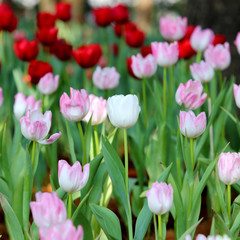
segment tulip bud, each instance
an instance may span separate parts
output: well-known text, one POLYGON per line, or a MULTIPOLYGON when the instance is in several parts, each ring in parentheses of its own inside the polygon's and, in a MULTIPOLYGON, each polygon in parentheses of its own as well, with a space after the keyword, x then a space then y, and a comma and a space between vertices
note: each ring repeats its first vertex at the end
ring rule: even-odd
POLYGON ((112 8, 108 6, 104 6, 106 7, 101 7, 93 9, 92 14, 93 12, 95 22, 98 26, 102 27, 106 27, 110 25, 113 19, 112 12, 112 8))
POLYGON ((4 3, 0 3, 0 31, 6 31, 11 32, 15 30, 17 28, 18 20, 16 17, 14 13, 8 4, 4 3))
POLYGON ((235 101, 238 108, 240 108, 240 85, 238 85, 234 84, 233 88, 233 92, 235 101))
POLYGON ((38 30, 36 35, 39 41, 45 46, 50 46, 56 42, 58 33, 58 29, 54 27, 50 28, 42 28, 38 30))
POLYGON ((240 53, 240 32, 238 32, 238 33, 234 42, 234 43, 237 49, 239 55, 240 53))
POLYGON ((57 39, 50 47, 50 52, 56 56, 59 60, 64 61, 70 60, 72 57, 72 46, 70 44, 66 43, 64 39, 57 39))
POLYGON ((57 87, 58 89, 59 81, 59 75, 57 75, 54 77, 52 73, 47 73, 47 74, 43 76, 40 80, 38 84, 38 88, 41 93, 45 95, 49 95, 56 91, 57 87))
POLYGON ((37 25, 39 29, 44 28, 51 28, 55 26, 55 23, 56 19, 55 15, 47 12, 39 12, 37 15, 37 25))
POLYGON ((138 48, 142 46, 144 44, 145 36, 144 32, 138 29, 137 29, 133 31, 132 30, 126 31, 125 32, 125 38, 126 44, 130 47, 134 48, 138 48))
POLYGON ((129 18, 129 14, 128 9, 125 4, 119 4, 117 5, 112 8, 112 12, 113 20, 114 21, 117 23, 121 23, 122 24, 127 22, 129 18))
POLYGON ((4 101, 2 88, 0 88, 0 108, 2 106, 3 102, 4 101))
POLYGON ((56 15, 57 19, 59 19, 66 22, 70 20, 71 18, 71 4, 68 2, 60 2, 56 3, 56 15))

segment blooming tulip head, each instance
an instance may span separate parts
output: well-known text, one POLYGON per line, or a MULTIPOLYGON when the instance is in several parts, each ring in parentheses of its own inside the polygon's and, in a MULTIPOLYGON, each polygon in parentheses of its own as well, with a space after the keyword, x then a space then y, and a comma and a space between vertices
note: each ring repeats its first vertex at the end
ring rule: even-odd
POLYGON ((29 139, 30 140, 39 142, 41 144, 50 144, 54 142, 61 136, 61 132, 51 135, 49 139, 45 139, 45 138, 48 134, 51 126, 51 121, 52 115, 51 111, 46 111, 44 115, 38 110, 34 111, 27 110, 26 116, 25 116, 20 119, 21 129, 21 131, 25 138, 29 139))
POLYGON ((192 111, 187 112, 183 111, 180 111, 180 130, 183 135, 188 137, 189 138, 195 138, 199 136, 205 131, 206 125, 206 116, 205 112, 201 112, 197 117, 192 111))
POLYGON ((122 24, 127 22, 129 19, 129 12, 127 6, 123 4, 118 4, 112 8, 112 12, 113 20, 114 22, 122 24))
POLYGON ((153 183, 151 188, 146 193, 149 208, 154 214, 161 215, 162 215, 169 211, 172 205, 173 201, 173 190, 171 184, 168 185, 164 182, 158 183, 157 181, 153 183))
POLYGON ((103 6, 105 7, 101 7, 93 9, 92 14, 93 12, 95 22, 98 26, 102 27, 106 27, 110 25, 113 19, 112 12, 112 8, 108 6, 103 6))
POLYGON ((72 57, 72 46, 69 44, 63 39, 57 39, 54 44, 50 46, 50 52, 56 56, 59 60, 64 61, 70 60, 72 57))
MULTIPOLYGON (((196 238, 196 240, 231 240, 227 235, 219 236, 221 235, 211 236, 206 237, 202 234, 198 234, 196 238)), ((185 240, 192 240, 191 236, 189 235, 188 234, 185 238, 185 240)))
POLYGON ((211 29, 207 29, 201 30, 203 29, 199 26, 196 26, 190 38, 191 45, 195 51, 196 50, 198 52, 204 51, 207 47, 208 45, 212 43, 214 38, 214 34, 212 30, 211 29))
POLYGON ((138 29, 132 30, 125 30, 125 38, 126 44, 130 47, 134 48, 138 48, 142 46, 144 43, 145 37, 145 33, 137 28, 138 29))
POLYGON ((97 125, 101 123, 106 119, 107 115, 107 100, 103 99, 102 97, 98 97, 92 94, 90 95, 89 96, 90 104, 90 108, 87 114, 84 118, 83 121, 89 122, 89 121, 91 117, 91 124, 93 125, 97 125))
POLYGON ((224 70, 230 65, 231 59, 229 44, 227 41, 226 43, 222 44, 218 44, 215 46, 212 45, 208 46, 208 47, 204 53, 204 57, 207 62, 212 65, 213 68, 217 70, 224 70))
POLYGON ((196 52, 192 47, 190 43, 190 38, 189 40, 188 38, 178 42, 179 52, 179 59, 188 59, 195 55, 196 53, 196 52))
POLYGON ((200 81, 195 81, 189 80, 184 86, 181 82, 176 92, 175 97, 176 101, 181 107, 182 103, 188 109, 194 110, 195 109, 199 108, 205 101, 207 97, 207 95, 206 93, 202 94, 203 88, 203 87, 200 81))
POLYGON ((146 78, 150 77, 154 75, 157 69, 157 65, 155 60, 152 54, 148 54, 144 59, 141 54, 137 54, 136 56, 132 56, 132 62, 131 67, 134 74, 139 78, 146 78))
POLYGON ((57 19, 59 19, 66 22, 70 20, 71 18, 72 13, 71 12, 72 8, 70 3, 68 2, 59 2, 57 3, 56 4, 56 15, 57 19))
POLYGON ((130 76, 138 80, 139 80, 141 79, 137 77, 134 73, 132 67, 132 58, 130 57, 126 59, 126 62, 128 73, 130 76))
POLYGON ((238 85, 234 84, 233 88, 233 92, 235 101, 238 108, 240 108, 240 85, 238 85))
POLYGON ((221 153, 221 154, 218 161, 218 174, 221 181, 226 184, 229 185, 233 184, 239 181, 240 179, 240 153, 233 153, 227 152, 229 153, 221 153))
POLYGON ((58 33, 58 29, 54 27, 50 28, 42 28, 38 29, 38 31, 36 35, 39 41, 45 46, 50 46, 56 42, 58 33))
POLYGON ((153 55, 158 65, 162 67, 168 67, 173 65, 177 62, 178 58, 179 51, 178 50, 178 43, 176 42, 169 44, 166 42, 153 42, 151 43, 152 51, 153 55))
POLYGON ((185 35, 187 28, 187 19, 185 16, 184 18, 177 16, 179 17, 174 17, 167 15, 166 16, 161 18, 160 20, 159 27, 161 35, 167 40, 171 40, 176 41, 174 40, 179 40, 185 35))
POLYGON ((60 110, 62 114, 67 120, 75 122, 79 122, 80 121, 85 117, 89 110, 90 104, 88 93, 83 88, 81 91, 70 88, 70 99, 69 97, 64 91, 63 95, 60 98, 60 110))
POLYGON ((2 88, 0 88, 0 108, 2 106, 3 102, 4 101, 2 88))
POLYGON ((17 26, 18 22, 18 20, 13 11, 8 4, 2 2, 1 4, 0 2, 0 17, 1 15, 0 22, 0 31, 6 31, 11 32, 15 30, 17 26))
POLYGON ((50 28, 55 26, 56 17, 55 14, 53 14, 46 12, 39 12, 37 15, 37 25, 39 29, 44 28, 50 28))
POLYGON ((115 95, 107 99, 107 110, 110 122, 111 122, 113 126, 126 129, 132 127, 137 121, 141 108, 140 108, 138 99, 136 95, 134 95, 130 94, 125 96, 123 95, 115 95))
POLYGON ((88 180, 89 176, 89 172, 90 164, 86 164, 83 168, 83 172, 80 162, 76 161, 72 167, 64 160, 60 160, 58 163, 58 174, 59 184, 60 186, 65 192, 72 193, 79 191, 85 186, 88 180))
POLYGON ((235 45, 239 54, 240 54, 240 33, 239 31, 234 42, 235 45))
POLYGON ((212 78, 213 80, 214 74, 214 70, 212 66, 209 63, 202 60, 198 65, 198 63, 194 63, 191 65, 190 66, 190 70, 192 75, 195 81, 196 80, 201 81, 203 83, 211 81, 212 78))
POLYGON ((59 75, 53 76, 53 74, 51 73, 47 73, 47 74, 43 76, 40 80, 38 84, 38 88, 41 93, 45 95, 49 95, 56 91, 57 87, 58 89, 59 79, 59 75))

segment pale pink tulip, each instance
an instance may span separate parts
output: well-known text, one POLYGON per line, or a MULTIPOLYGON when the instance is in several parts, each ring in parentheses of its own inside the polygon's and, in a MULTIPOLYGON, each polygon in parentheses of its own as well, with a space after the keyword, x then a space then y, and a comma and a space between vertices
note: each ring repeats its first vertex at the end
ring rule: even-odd
POLYGON ((180 129, 181 133, 185 136, 185 135, 189 138, 195 138, 199 136, 205 131, 206 127, 206 116, 205 112, 201 112, 197 117, 192 111, 187 112, 183 111, 180 111, 180 129))
POLYGON ((52 112, 50 111, 46 111, 44 115, 38 110, 34 111, 32 111, 28 110, 25 116, 20 119, 21 129, 21 131, 24 137, 30 140, 39 142, 41 144, 50 144, 54 142, 61 136, 61 132, 51 135, 49 139, 45 139, 47 136, 49 132, 51 125, 52 112))
POLYGON ((207 97, 207 95, 206 93, 202 94, 203 88, 203 87, 200 81, 195 81, 189 80, 184 86, 181 82, 176 92, 175 97, 176 101, 180 107, 183 103, 185 107, 186 108, 192 110, 199 108, 205 101, 207 97))
POLYGON ((93 84, 98 88, 102 90, 107 90, 116 88, 118 86, 120 77, 120 74, 117 72, 115 67, 109 67, 101 68, 98 66, 94 72, 93 75, 93 84))
POLYGON ((190 66, 190 70, 192 75, 194 79, 195 80, 202 81, 200 82, 204 83, 208 82, 212 80, 214 76, 214 70, 212 66, 209 63, 202 60, 198 65, 198 63, 194 63, 191 65, 190 66))
POLYGON ((41 78, 38 84, 38 88, 40 92, 41 93, 45 95, 49 95, 56 91, 58 87, 59 83, 59 75, 53 76, 53 74, 51 73, 47 73, 41 78))
POLYGON ((240 153, 233 153, 227 152, 229 153, 221 153, 221 154, 218 161, 218 174, 221 181, 227 185, 230 185, 235 183, 239 181, 240 179, 240 153))
MULTIPOLYGON (((196 240, 207 240, 207 236, 206 238, 203 234, 198 234, 196 238, 196 240)), ((192 237, 189 235, 188 234, 185 238, 185 240, 192 240, 192 237)))
POLYGON ((81 91, 70 88, 70 99, 69 97, 65 92, 63 93, 60 99, 60 110, 62 114, 67 120, 76 122, 80 121, 85 117, 89 110, 90 104, 88 93, 83 88, 81 91))
MULTIPOLYGON (((231 240, 227 235, 219 236, 221 235, 211 236, 206 237, 202 234, 198 234, 196 238, 196 240, 231 240)), ((191 236, 189 235, 188 234, 185 238, 185 240, 192 240, 191 236)))
POLYGON ((240 108, 240 85, 234 84, 233 88, 233 92, 235 101, 238 108, 240 108))
POLYGON ((131 67, 134 74, 139 78, 148 78, 154 75, 157 69, 157 64, 152 54, 148 54, 145 58, 140 54, 135 55, 137 56, 133 56, 131 57, 132 61, 131 67))
POLYGON ((210 29, 206 29, 202 30, 201 26, 196 26, 194 30, 192 34, 191 33, 190 42, 192 47, 195 51, 200 52, 204 51, 208 46, 208 45, 212 43, 214 38, 214 32, 210 29))
POLYGON ((169 15, 163 16, 165 17, 160 18, 159 27, 160 32, 164 39, 173 41, 177 40, 180 40, 185 35, 187 28, 187 18, 185 17, 183 18, 179 16, 177 17, 173 17, 169 15))
POLYGON ((90 108, 87 115, 84 117, 83 121, 88 122, 90 122, 89 121, 91 117, 91 124, 93 125, 97 125, 101 123, 106 119, 107 115, 107 100, 101 97, 98 97, 92 94, 89 95, 90 103, 90 108))
POLYGON ((240 54, 240 33, 239 31, 234 42, 235 45, 239 54, 240 54))
POLYGON ((178 50, 178 44, 176 41, 170 44, 169 44, 166 42, 152 42, 151 45, 153 55, 158 65, 162 67, 168 67, 175 64, 178 60, 179 51, 178 50))
POLYGON ((156 181, 156 182, 153 183, 150 189, 146 193, 149 209, 154 213, 158 215, 161 215, 169 211, 172 205, 173 201, 173 190, 171 184, 168 185, 164 182, 160 182, 160 183, 156 181))
POLYGON ((204 53, 204 57, 207 62, 212 65, 213 68, 217 70, 224 70, 229 66, 231 62, 231 58, 229 44, 230 43, 226 42, 223 44, 217 44, 216 46, 210 45, 208 47, 204 53))
POLYGON ((4 101, 2 88, 0 88, 0 108, 2 106, 3 102, 4 101))
POLYGON ((82 167, 79 161, 76 161, 72 167, 64 160, 59 160, 58 165, 58 174, 59 184, 60 186, 65 192, 72 193, 79 191, 85 186, 89 178, 90 164, 86 164, 83 168, 82 172, 82 167))

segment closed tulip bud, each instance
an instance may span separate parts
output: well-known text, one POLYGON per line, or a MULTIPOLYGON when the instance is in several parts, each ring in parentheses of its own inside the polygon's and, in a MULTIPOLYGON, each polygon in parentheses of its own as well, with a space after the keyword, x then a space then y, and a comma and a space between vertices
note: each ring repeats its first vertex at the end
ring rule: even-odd
POLYGON ((132 127, 137 121, 141 108, 140 108, 138 99, 136 95, 134 95, 130 94, 125 96, 123 95, 115 95, 107 99, 107 110, 110 122, 111 122, 113 126, 126 129, 132 127))
POLYGON ((127 7, 125 7, 127 6, 123 4, 119 4, 117 5, 112 8, 112 12, 113 20, 114 22, 122 24, 122 23, 126 23, 128 21, 129 17, 129 12, 127 7))
POLYGON ((207 29, 201 30, 203 29, 199 26, 197 26, 194 30, 190 38, 191 45, 195 51, 196 50, 198 52, 204 51, 208 46, 208 45, 212 43, 214 38, 214 34, 212 30, 211 29, 207 29))
POLYGON ((93 125, 97 125, 101 123, 106 119, 107 115, 107 100, 103 99, 102 97, 98 97, 92 94, 90 96, 89 94, 90 104, 90 108, 87 114, 82 121, 89 122, 89 121, 91 117, 91 124, 93 125))
POLYGON ((233 88, 233 92, 235 101, 238 108, 240 108, 240 85, 238 85, 234 84, 233 88))
POLYGON ((190 66, 190 70, 192 75, 195 81, 196 80, 197 80, 203 83, 204 83, 208 82, 212 80, 214 76, 214 70, 211 65, 207 62, 202 61, 198 64, 199 63, 194 63, 191 65, 190 66))
POLYGON ((180 111, 180 130, 183 135, 188 137, 189 138, 195 138, 199 136, 205 131, 206 125, 206 116, 205 112, 201 112, 197 117, 192 111, 187 112, 183 111, 180 111))
POLYGON ((55 26, 55 23, 56 19, 55 15, 47 12, 39 12, 37 15, 37 24, 38 28, 51 28, 55 26))
POLYGON ((154 214, 158 215, 162 215, 169 211, 172 205, 173 201, 173 190, 171 184, 168 185, 164 182, 159 183, 157 181, 153 183, 150 189, 146 193, 149 208, 154 214))
POLYGON ((0 108, 2 106, 3 102, 4 101, 2 88, 0 88, 0 108))
POLYGON ((178 60, 179 51, 178 50, 178 43, 176 42, 169 44, 166 42, 152 42, 151 44, 153 55, 158 65, 162 67, 168 67, 174 65, 178 60))
POLYGON ((101 7, 93 9, 92 11, 94 18, 96 24, 101 27, 106 27, 110 25, 113 19, 112 12, 112 8, 108 6, 104 6, 106 7, 101 7))
POLYGON ((189 80, 184 86, 181 82, 176 92, 175 97, 176 101, 180 107, 183 103, 185 107, 186 108, 192 110, 199 108, 205 101, 207 97, 207 95, 206 93, 202 94, 203 88, 203 87, 200 81, 195 81, 189 80))
POLYGON ((234 43, 237 49, 239 55, 240 53, 240 32, 238 32, 238 33, 234 42, 234 43))
POLYGON ((39 142, 41 144, 50 144, 54 142, 61 136, 61 132, 51 135, 49 139, 45 139, 47 136, 50 130, 51 126, 51 121, 52 115, 51 111, 46 111, 44 115, 38 110, 34 111, 32 111, 28 110, 25 116, 20 119, 21 129, 21 131, 24 137, 30 140, 39 142))
POLYGON ((66 220, 67 215, 66 210, 64 203, 58 196, 56 192, 51 193, 45 192, 46 193, 37 192, 36 195, 36 201, 34 201, 30 202, 30 206, 33 217, 33 219, 36 225, 40 228, 42 227, 47 228, 51 227, 53 225, 65 222, 66 220))
POLYGON ((50 46, 55 43, 57 39, 58 29, 57 29, 54 27, 50 28, 42 28, 38 30, 37 34, 36 34, 39 41, 45 46, 50 46))
POLYGON ((57 87, 58 89, 59 81, 59 75, 53 76, 53 74, 51 73, 47 73, 47 74, 43 76, 40 80, 38 84, 38 88, 41 93, 45 95, 49 95, 56 91, 57 87))
POLYGON ((187 28, 187 19, 185 16, 184 18, 180 17, 174 17, 167 15, 161 18, 160 17, 159 28, 160 32, 164 39, 173 41, 178 40, 180 40, 185 35, 187 28))
POLYGON ((17 28, 18 20, 15 15, 14 13, 8 4, 4 3, 0 3, 0 30, 11 32, 15 30, 17 28))
POLYGON ((70 60, 72 57, 72 46, 70 44, 66 43, 64 39, 57 39, 50 47, 50 52, 56 56, 59 60, 64 61, 70 60))
POLYGON ((70 88, 70 99, 69 97, 64 91, 63 95, 60 98, 60 110, 62 114, 67 120, 75 122, 79 122, 80 121, 85 117, 89 110, 90 103, 88 93, 83 88, 81 91, 70 88))
POLYGON ((59 19, 66 22, 70 20, 71 18, 72 13, 71 12, 71 8, 72 8, 70 3, 68 2, 60 2, 56 3, 56 15, 57 19, 59 19))
POLYGON ((130 47, 134 48, 138 48, 142 46, 144 44, 145 36, 144 32, 138 29, 137 29, 133 31, 126 31, 125 34, 125 38, 126 44, 130 47))
POLYGON ((227 41, 226 43, 222 44, 218 44, 215 46, 212 45, 208 46, 208 47, 204 53, 204 57, 207 62, 212 65, 213 68, 217 70, 224 70, 229 66, 231 62, 231 58, 229 44, 227 41))
POLYGON ((79 161, 76 161, 72 167, 64 160, 60 160, 58 163, 58 178, 60 187, 66 192, 69 193, 73 193, 81 190, 87 183, 89 176, 90 164, 86 164, 83 168, 82 172, 82 167, 79 161))

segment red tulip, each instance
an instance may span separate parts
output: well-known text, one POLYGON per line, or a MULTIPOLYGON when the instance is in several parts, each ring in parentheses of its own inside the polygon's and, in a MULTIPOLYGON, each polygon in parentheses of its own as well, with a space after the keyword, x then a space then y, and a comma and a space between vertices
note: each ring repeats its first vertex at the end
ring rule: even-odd
POLYGON ((152 49, 150 45, 145 45, 147 46, 142 46, 140 50, 142 56, 145 57, 149 54, 152 54, 152 49))
POLYGON ((22 39, 14 43, 13 48, 16 55, 20 60, 25 61, 31 61, 35 59, 36 59, 37 56, 39 51, 38 44, 36 40, 34 40, 30 41, 26 39, 22 39))
POLYGON ((40 12, 39 14, 38 12, 37 19, 37 24, 38 28, 51 28, 55 26, 55 23, 56 19, 55 15, 52 14, 47 12, 40 12))
POLYGON ((66 43, 64 39, 58 39, 54 44, 50 46, 50 52, 56 56, 59 60, 64 61, 70 60, 72 57, 72 46, 70 44, 66 43))
POLYGON ((97 64, 102 54, 102 52, 101 48, 99 44, 90 44, 88 45, 83 45, 77 49, 73 51, 73 55, 76 61, 80 66, 84 68, 88 68, 92 67, 97 64))
POLYGON ((30 62, 28 69, 28 74, 30 75, 31 79, 31 83, 35 84, 39 84, 38 83, 41 77, 43 77, 45 74, 53 71, 53 69, 51 65, 49 63, 37 60, 34 60, 30 62))
POLYGON ((16 29, 18 22, 18 20, 14 14, 14 13, 11 8, 7 4, 3 3, 1 3, 0 6, 0 31, 2 30, 10 32, 14 31, 16 29))
POLYGON ((124 24, 117 24, 119 23, 114 24, 113 29, 114 27, 114 33, 115 33, 117 37, 121 37, 125 31, 133 31, 137 30, 137 28, 136 24, 135 24, 131 22, 128 22, 124 24))
POLYGON ((112 51, 114 56, 118 56, 119 52, 119 48, 117 44, 118 43, 114 43, 113 45, 112 43, 112 51))
POLYGON ((37 37, 41 43, 45 46, 49 46, 55 43, 57 39, 58 29, 57 29, 53 27, 51 28, 43 28, 39 29, 36 35, 37 35, 37 37))
POLYGON ((186 32, 184 36, 180 41, 184 41, 186 39, 190 39, 191 35, 193 32, 195 28, 195 26, 193 25, 188 25, 187 28, 186 32))
POLYGON ((213 43, 211 43, 215 46, 218 44, 224 44, 226 41, 226 36, 223 34, 215 34, 214 36, 213 43))
POLYGON ((113 17, 112 16, 112 8, 107 6, 106 7, 102 7, 93 9, 92 12, 94 16, 95 22, 98 26, 102 27, 106 27, 110 25, 112 21, 113 17))
POLYGON ((113 7, 112 11, 113 9, 113 21, 115 21, 117 23, 123 23, 127 22, 129 18, 129 14, 128 9, 125 4, 119 4, 114 7, 113 7))
POLYGON ((138 48, 142 46, 144 42, 145 39, 145 35, 143 31, 136 29, 138 30, 132 31, 126 31, 125 34, 125 40, 128 46, 135 48, 138 48))
POLYGON ((140 78, 139 78, 134 74, 131 66, 132 64, 132 58, 130 57, 126 59, 127 68, 129 75, 138 80, 140 80, 140 78))
POLYGON ((56 17, 61 20, 66 22, 70 20, 72 15, 71 12, 71 4, 67 2, 60 2, 56 3, 56 17))
POLYGON ((187 39, 183 41, 178 41, 179 57, 179 59, 188 59, 192 57, 192 56, 196 54, 196 51, 192 48, 190 43, 190 39, 187 39))

